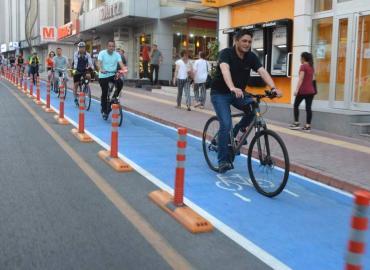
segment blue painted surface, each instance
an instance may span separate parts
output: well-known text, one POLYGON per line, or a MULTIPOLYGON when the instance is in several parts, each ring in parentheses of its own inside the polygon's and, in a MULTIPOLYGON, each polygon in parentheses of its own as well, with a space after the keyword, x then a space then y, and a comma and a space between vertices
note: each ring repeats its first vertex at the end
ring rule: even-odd
MULTIPOLYGON (((352 199, 342 194, 304 180, 300 177, 291 175, 286 188, 300 197, 284 192, 276 198, 272 199, 261 196, 250 185, 239 185, 243 190, 231 191, 219 188, 216 184, 220 185, 220 180, 215 173, 208 168, 203 156, 201 141, 188 136, 185 194, 187 198, 284 263, 293 269, 308 270, 318 269, 327 270, 343 269, 345 252, 349 235, 350 219, 352 208, 352 199), (251 202, 244 201, 234 195, 235 192, 251 200, 251 202)), ((137 116, 124 112, 124 121, 119 134, 119 152, 123 154, 150 173, 173 188, 175 166, 177 132, 137 116)), ((110 131, 111 123, 103 120, 100 115, 100 104, 93 102, 90 111, 86 113, 86 129, 106 143, 110 144, 110 131)), ((227 179, 245 183, 245 179, 249 179, 245 157, 238 157, 235 162, 235 169, 225 174, 227 179)), ((73 102, 73 95, 69 91, 65 105, 65 114, 78 123, 78 111, 73 102)), ((370 270, 370 249, 368 247, 364 263, 365 269, 370 270)), ((58 101, 55 94, 52 94, 51 101, 52 105, 58 108, 58 101)), ((45 86, 42 83, 42 98, 46 99, 45 86)), ((368 233, 367 242, 370 246, 370 234, 368 233)), ((231 188, 237 186, 230 184, 231 188)))

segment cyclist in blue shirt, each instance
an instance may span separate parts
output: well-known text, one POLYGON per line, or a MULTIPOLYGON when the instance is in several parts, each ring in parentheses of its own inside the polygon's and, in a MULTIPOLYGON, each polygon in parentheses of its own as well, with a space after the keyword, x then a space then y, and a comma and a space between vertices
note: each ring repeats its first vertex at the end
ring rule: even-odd
POLYGON ((99 52, 98 58, 97 65, 99 69, 99 83, 101 87, 102 91, 101 100, 101 112, 104 120, 108 119, 108 110, 106 101, 108 94, 109 82, 113 82, 116 86, 116 90, 114 94, 113 93, 113 98, 118 98, 120 92, 123 86, 123 80, 116 80, 117 67, 118 65, 125 74, 128 68, 123 64, 122 59, 120 54, 115 51, 115 41, 108 41, 107 45, 107 49, 99 52))

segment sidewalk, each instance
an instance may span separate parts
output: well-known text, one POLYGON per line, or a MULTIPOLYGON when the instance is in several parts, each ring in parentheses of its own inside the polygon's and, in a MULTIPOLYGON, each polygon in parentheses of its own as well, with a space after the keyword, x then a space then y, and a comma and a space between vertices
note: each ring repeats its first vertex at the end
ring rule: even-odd
MULTIPOLYGON (((269 127, 277 132, 283 139, 288 149, 292 171, 309 178, 350 192, 359 188, 365 188, 370 190, 370 144, 369 142, 314 130, 310 133, 289 130, 285 124, 267 120, 269 127)), ((190 113, 184 109, 180 110, 175 108, 176 102, 176 88, 172 87, 164 87, 161 89, 155 89, 151 92, 140 89, 124 87, 121 99, 121 103, 125 109, 170 126, 183 126, 188 128, 189 132, 201 138, 204 125, 210 116, 214 115, 213 109, 209 101, 209 95, 205 110, 193 109, 190 113)), ((92 94, 99 99, 101 94, 100 86, 96 83, 91 83, 92 94)), ((72 82, 69 80, 69 87, 72 87, 72 82)))

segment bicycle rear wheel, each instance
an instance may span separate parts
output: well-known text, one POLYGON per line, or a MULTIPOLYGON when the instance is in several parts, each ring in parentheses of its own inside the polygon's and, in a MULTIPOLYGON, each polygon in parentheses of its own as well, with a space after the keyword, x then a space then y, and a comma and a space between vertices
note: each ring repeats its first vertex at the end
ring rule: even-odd
POLYGON ((206 123, 204 129, 202 139, 202 144, 204 156, 209 167, 214 171, 218 172, 218 138, 218 134, 220 125, 217 117, 215 116, 209 119, 206 123))
POLYGON ((278 134, 273 131, 265 129, 255 134, 251 142, 248 152, 248 169, 252 183, 258 192, 265 196, 270 197, 276 196, 282 192, 288 180, 290 166, 288 153, 284 143, 278 134))
POLYGON ((84 91, 83 91, 85 95, 85 108, 87 112, 90 108, 91 102, 91 90, 89 86, 90 85, 85 85, 84 87, 84 91))

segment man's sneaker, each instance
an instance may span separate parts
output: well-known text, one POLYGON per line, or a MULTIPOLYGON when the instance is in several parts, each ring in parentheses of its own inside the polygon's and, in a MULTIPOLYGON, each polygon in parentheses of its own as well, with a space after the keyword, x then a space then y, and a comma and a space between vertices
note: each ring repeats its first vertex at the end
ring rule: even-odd
POLYGON ((297 130, 300 129, 300 123, 296 122, 293 123, 288 127, 293 130, 297 130))
POLYGON ((302 129, 302 131, 309 132, 311 132, 311 127, 309 126, 304 126, 302 129))
POLYGON ((219 168, 218 171, 221 175, 222 174, 229 170, 233 169, 233 165, 229 162, 222 162, 219 164, 219 168))
POLYGON ((79 103, 77 98, 75 98, 74 101, 76 106, 79 107, 79 103))
POLYGON ((108 114, 104 113, 102 113, 102 116, 104 120, 107 120, 108 118, 108 114))

